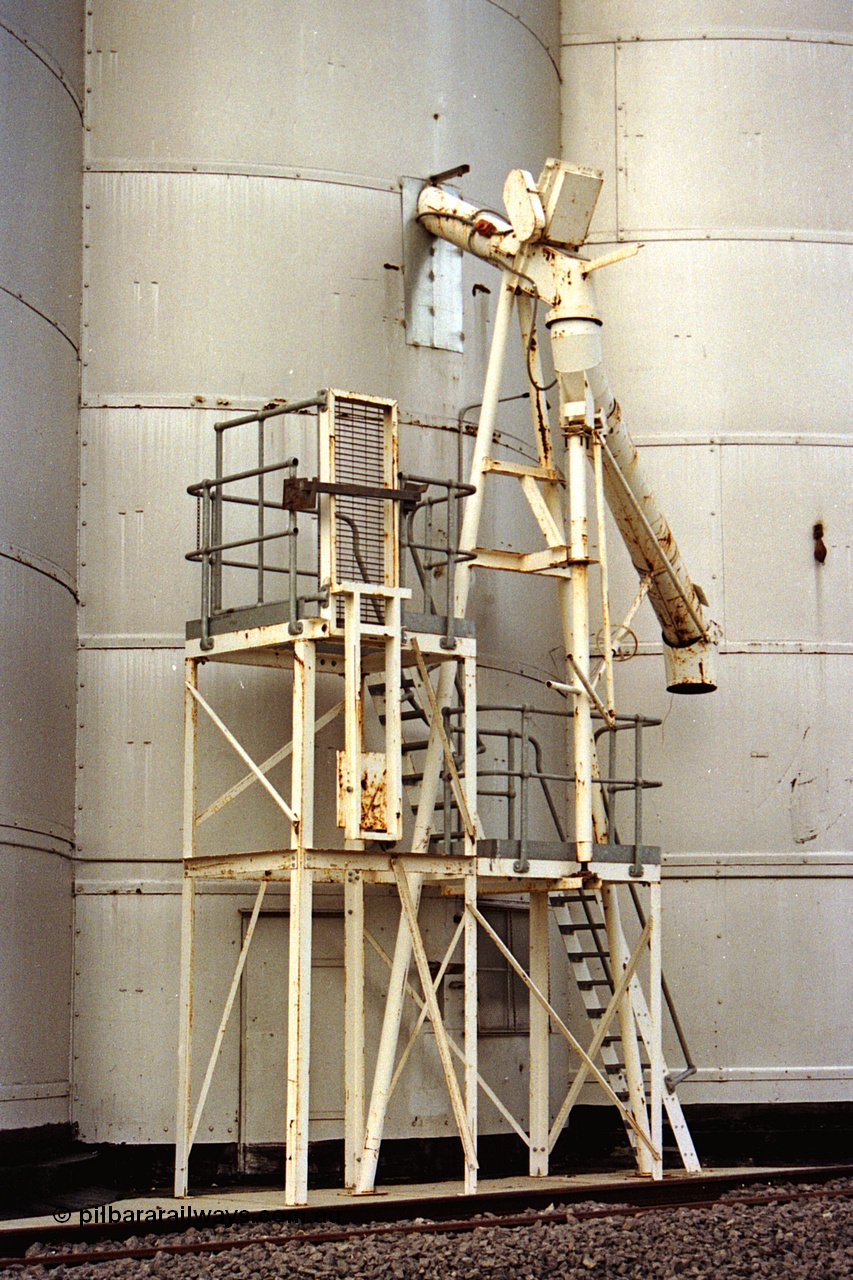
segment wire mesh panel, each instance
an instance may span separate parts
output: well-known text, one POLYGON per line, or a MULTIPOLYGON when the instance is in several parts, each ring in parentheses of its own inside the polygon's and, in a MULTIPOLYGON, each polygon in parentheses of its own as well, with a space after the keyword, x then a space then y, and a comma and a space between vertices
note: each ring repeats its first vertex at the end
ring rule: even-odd
MULTIPOLYGON (((396 443, 393 416, 388 402, 334 395, 332 477, 335 484, 393 488, 396 484, 396 443)), ((339 494, 334 501, 334 552, 333 573, 336 582, 354 581, 377 586, 396 585, 393 503, 378 496, 339 494)), ((364 622, 384 621, 383 601, 373 598, 362 601, 361 617, 364 622)), ((342 623, 343 603, 339 600, 337 621, 342 623)))

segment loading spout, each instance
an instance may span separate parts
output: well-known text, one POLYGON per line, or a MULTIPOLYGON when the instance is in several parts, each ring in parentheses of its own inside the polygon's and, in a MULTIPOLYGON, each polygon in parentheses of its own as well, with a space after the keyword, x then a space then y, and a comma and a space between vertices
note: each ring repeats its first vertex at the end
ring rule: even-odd
POLYGON ((717 626, 704 618, 702 600, 688 574, 672 531, 642 470, 636 446, 621 419, 621 411, 609 387, 603 363, 587 372, 596 407, 604 416, 607 427, 603 460, 605 498, 638 574, 649 581, 648 596, 661 626, 666 668, 666 687, 670 693, 694 694, 712 692, 717 688, 714 671, 717 626))
POLYGON ((666 688, 672 693, 693 694, 713 692, 717 687, 713 669, 718 628, 703 616, 703 602, 688 574, 673 535, 641 467, 638 454, 610 388, 601 356, 600 325, 591 278, 594 271, 636 251, 632 245, 590 263, 576 252, 584 240, 597 195, 597 186, 586 213, 558 242, 549 237, 549 223, 556 225, 563 214, 553 196, 555 171, 577 182, 570 204, 589 187, 593 172, 549 160, 537 187, 526 183, 533 212, 509 202, 511 174, 503 195, 513 221, 489 210, 482 209, 436 186, 425 186, 418 200, 418 219, 427 231, 517 277, 517 292, 542 300, 551 307, 545 319, 551 336, 555 368, 560 375, 583 372, 606 427, 603 452, 605 497, 639 576, 648 581, 648 596, 660 623, 666 668, 666 688))

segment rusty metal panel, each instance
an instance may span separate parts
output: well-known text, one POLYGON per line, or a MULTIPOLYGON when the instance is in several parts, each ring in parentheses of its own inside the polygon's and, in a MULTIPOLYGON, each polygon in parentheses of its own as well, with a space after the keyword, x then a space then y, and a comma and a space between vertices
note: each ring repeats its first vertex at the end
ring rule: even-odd
POLYGON ((848 302, 853 284, 853 259, 848 245, 728 241, 649 242, 632 261, 597 272, 596 291, 604 323, 602 339, 610 378, 634 437, 654 435, 714 439, 727 434, 783 431, 802 435, 849 432, 849 373, 853 333, 853 318, 848 302), (822 387, 819 412, 808 396, 817 376, 822 387), (802 305, 792 305, 792 281, 795 295, 802 305))
POLYGON ((751 34, 779 38, 793 37, 853 35, 853 17, 847 0, 751 0, 748 5, 739 0, 717 0, 712 7, 700 0, 661 0, 650 7, 644 0, 568 0, 564 3, 563 42, 582 38, 614 41, 619 40, 740 36, 751 34))
POLYGON ((403 177, 402 182, 402 203, 406 338, 408 344, 462 352, 464 347, 463 297, 462 290, 463 252, 444 240, 433 237, 417 222, 417 201, 423 186, 423 179, 403 177))
POLYGON ((88 76, 98 93, 91 116, 90 154, 99 161, 130 166, 192 161, 247 173, 254 166, 300 171, 304 176, 337 173, 387 186, 403 173, 438 172, 464 161, 478 164, 478 186, 492 202, 498 199, 507 168, 525 156, 507 153, 515 141, 535 152, 525 157, 535 168, 548 154, 545 132, 558 126, 558 77, 554 59, 542 40, 555 44, 557 5, 543 0, 517 4, 445 3, 437 7, 422 0, 404 5, 385 0, 366 3, 244 4, 237 23, 227 0, 203 5, 111 1, 94 6, 88 76))
POLYGON ((726 635, 730 642, 767 641, 797 641, 808 647, 850 646, 853 608, 853 516, 848 498, 853 488, 853 448, 817 447, 804 444, 788 446, 731 446, 722 450, 722 477, 725 524, 726 635), (821 564, 815 557, 814 524, 822 523, 826 558, 821 564))
POLYGON ((70 845, 1 826, 0 831, 0 934, 3 940, 4 963, 0 967, 0 1130, 12 1130, 46 1124, 61 1124, 69 1122, 69 1059, 72 950, 70 845))
POLYGON ((79 327, 80 274, 80 188, 81 130, 79 114, 71 98, 49 69, 0 25, 0 68, 5 88, 1 143, 5 159, 0 214, 0 273, 5 291, 18 296, 76 344, 79 327))

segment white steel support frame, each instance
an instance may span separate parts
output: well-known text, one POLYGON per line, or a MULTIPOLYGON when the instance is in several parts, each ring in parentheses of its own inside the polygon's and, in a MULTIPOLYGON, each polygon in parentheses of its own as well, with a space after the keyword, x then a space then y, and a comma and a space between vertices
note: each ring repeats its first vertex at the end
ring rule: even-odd
MULTIPOLYGON (((479 1088, 529 1147, 530 1176, 547 1176, 549 1156, 586 1078, 596 1082, 618 1108, 633 1137, 640 1174, 662 1178, 662 1110, 667 1109, 687 1169, 699 1168, 680 1111, 669 1104, 661 1042, 661 916, 659 869, 648 867, 638 880, 649 885, 649 919, 633 949, 628 948, 615 888, 627 878, 627 867, 603 865, 594 848, 607 838, 592 732, 592 708, 614 724, 613 641, 609 610, 603 501, 624 483, 607 440, 619 411, 601 392, 601 372, 566 362, 565 332, 558 362, 559 428, 566 445, 560 470, 551 433, 533 299, 544 277, 529 248, 501 229, 497 253, 484 233, 469 234, 453 211, 433 228, 503 267, 486 379, 459 539, 459 551, 477 556, 456 566, 454 613, 465 617, 473 565, 555 577, 566 657, 566 683, 553 685, 570 699, 571 814, 578 872, 511 879, 510 891, 530 893, 530 960, 526 972, 479 911, 478 821, 476 799, 476 663, 474 642, 457 639, 455 651, 440 650, 438 637, 402 635, 396 506, 385 502, 386 559, 383 584, 337 581, 335 494, 320 494, 320 571, 331 592, 316 624, 279 642, 293 654, 293 741, 258 766, 197 690, 197 657, 187 660, 185 718, 184 886, 182 898, 179 1077, 175 1190, 185 1196, 189 1153, 270 875, 290 883, 285 1201, 289 1206, 307 1203, 308 1171, 312 897, 315 874, 343 883, 345 988, 344 1125, 345 1184, 361 1193, 373 1192, 389 1100, 428 1017, 464 1155, 466 1193, 476 1191, 479 1088), (260 884, 195 1113, 191 1109, 194 926, 197 826, 255 781, 264 788, 289 822, 288 854, 236 855, 260 884), (616 989, 586 1050, 550 1003, 549 889, 559 883, 600 893, 616 989), (477 936, 482 927, 530 992, 529 1133, 479 1074, 477 1046, 477 936), (538 461, 523 465, 491 457, 512 310, 517 304, 538 461), (401 854, 366 854, 366 840, 399 841, 402 835, 402 726, 399 694, 405 661, 430 730, 410 847, 401 854), (314 849, 314 734, 343 710, 344 734, 338 801, 344 851, 314 849), (487 486, 517 484, 542 534, 542 549, 509 553, 477 546, 487 486), (203 709, 248 767, 250 773, 204 811, 196 815, 196 746, 199 708, 203 709), (464 900, 462 920, 433 978, 417 917, 426 876, 464 900), (369 1100, 365 1080, 365 941, 388 963, 390 975, 369 1100), (317 640, 337 628, 337 607, 342 597, 344 700, 316 721, 317 640), (400 917, 393 957, 387 955, 366 928, 363 871, 398 890, 400 917), (586 485, 594 477, 603 623, 600 665, 591 670, 589 628, 589 519, 586 485), (464 855, 441 860, 429 848, 442 769, 448 776, 464 834, 464 855), (463 1044, 455 1042, 444 1025, 437 992, 451 958, 461 945, 464 971, 463 1044), (364 749, 364 676, 383 667, 385 682, 385 758, 364 749), (551 1030, 563 1037, 581 1063, 554 1124, 549 1123, 551 1030), (614 1019, 619 1022, 629 1089, 627 1108, 594 1060, 614 1019), (457 767, 442 718, 462 674, 464 766, 457 767), (289 754, 293 784, 288 804, 265 775, 289 754), (385 792, 384 824, 366 818, 362 790, 377 783, 385 792), (398 1058, 402 1010, 410 998, 421 1008, 417 1026, 398 1058), (370 622, 361 601, 371 595, 382 601, 384 623, 370 622), (647 955, 649 1000, 643 995, 637 967, 647 955), (423 995, 408 983, 413 958, 423 995), (641 1060, 640 1040, 650 1061, 646 1079, 641 1060)), ((683 567, 654 562, 654 577, 667 580, 693 631, 707 641, 699 608, 682 582, 683 567)), ((335 483, 334 395, 320 418, 320 481, 335 483)), ((625 254, 621 251, 592 264, 555 266, 555 279, 577 291, 589 272, 625 254)), ((396 487, 396 408, 386 407, 386 487, 396 487)), ((625 625, 653 582, 649 568, 625 625)), ((237 863, 224 860, 218 872, 237 878, 237 863)), ((657 523, 643 532, 657 540, 657 523)))
MULTIPOLYGON (((563 255, 537 242, 549 219, 529 176, 517 170, 508 180, 504 195, 511 221, 494 214, 482 219, 478 210, 435 186, 422 190, 417 215, 425 228, 503 269, 503 283, 486 386, 494 397, 506 343, 506 312, 502 308, 510 281, 517 296, 539 468, 524 468, 488 458, 493 422, 487 419, 487 435, 479 432, 470 477, 479 494, 467 504, 474 524, 474 545, 487 472, 516 474, 547 544, 548 553, 478 552, 477 565, 557 576, 567 663, 567 682, 556 687, 572 699, 572 756, 574 763, 574 828, 578 862, 591 863, 595 844, 608 838, 590 718, 594 707, 608 724, 614 725, 613 644, 608 597, 604 503, 605 494, 641 579, 641 587, 626 624, 653 583, 652 601, 669 645, 692 645, 685 674, 677 682, 700 691, 714 687, 706 664, 710 633, 670 532, 645 481, 604 372, 596 326, 600 325, 589 280, 593 272, 636 252, 637 246, 627 246, 590 262, 571 252, 563 255), (556 483, 533 299, 546 300, 560 402, 560 426, 566 440, 564 483, 568 492, 568 531, 563 533, 562 503, 556 483), (588 462, 592 462, 597 514, 602 615, 602 659, 594 675, 590 669, 587 487, 588 462), (570 581, 558 566, 561 549, 570 581), (604 674, 603 702, 595 686, 604 674)), ((646 1007, 619 917, 615 885, 597 868, 617 993, 611 1012, 618 1011, 626 1061, 631 1111, 640 1171, 661 1178, 661 1097, 664 1090, 661 1043, 660 884, 657 870, 639 877, 651 885, 648 941, 650 1001, 646 1007), (644 1040, 650 1063, 648 1100, 640 1061, 639 1038, 644 1040)), ((535 1051, 531 1042, 531 1172, 547 1170, 547 1159, 538 1163, 534 1074, 535 1051)), ((684 1166, 691 1169, 695 1154, 677 1104, 673 1108, 684 1166)), ((547 211, 547 173, 572 174, 572 168, 549 160, 538 188, 547 211)), ((534 939, 539 910, 531 893, 531 968, 541 961, 534 939)), ((574 170, 585 184, 596 175, 574 170)), ((667 650, 668 676, 676 661, 667 650)), ((484 392, 484 410, 493 403, 484 392)))

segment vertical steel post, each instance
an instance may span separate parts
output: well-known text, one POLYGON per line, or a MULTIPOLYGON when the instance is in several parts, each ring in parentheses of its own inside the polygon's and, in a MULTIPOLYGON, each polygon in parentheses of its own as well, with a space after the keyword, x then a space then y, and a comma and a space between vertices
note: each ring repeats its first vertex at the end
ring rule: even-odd
POLYGON ((264 421, 262 417, 258 424, 258 517, 257 524, 258 546, 257 577, 257 600, 259 604, 264 603, 265 533, 265 505, 264 444, 264 421))
POLYGON ((176 1146, 174 1195, 178 1198, 186 1197, 188 1188, 189 1143, 191 1119, 191 1087, 194 961, 195 883, 192 877, 184 874, 181 901, 181 931, 179 1009, 178 1088, 176 1115, 176 1146))
MULTIPOLYGON (((476 906, 477 890, 476 868, 472 869, 464 878, 465 913, 463 946, 464 950, 464 1081, 465 1111, 471 1143, 476 1154, 478 1135, 478 1018, 477 921, 468 907, 472 905, 476 906)), ((465 1160, 465 1194, 475 1194, 477 1187, 477 1167, 475 1163, 465 1160)))
MULTIPOLYGON (((347 840, 358 840, 361 835, 362 801, 362 744, 363 718, 361 664, 361 593, 357 589, 344 594, 344 647, 345 705, 344 712, 345 732, 344 765, 342 782, 344 790, 343 808, 345 819, 344 829, 347 840)), ((388 687, 386 679, 386 712, 390 707, 394 694, 388 687)))
MULTIPOLYGON (((567 459, 569 499, 569 558, 572 566, 571 587, 571 655, 579 671, 589 680, 588 540, 586 473, 587 436, 594 424, 594 410, 591 393, 585 382, 586 411, 584 425, 568 424, 567 459)), ((592 792, 592 729, 590 700, 585 691, 574 695, 573 727, 575 791, 575 834, 578 861, 582 863, 591 861, 593 849, 592 792)))
POLYGON ((650 1089, 651 1137, 653 1146, 661 1157, 652 1161, 652 1176, 656 1181, 663 1178, 662 1147, 662 1094, 664 1086, 664 1072, 662 1042, 662 940, 661 881, 652 881, 649 886, 650 892, 649 918, 650 924, 649 949, 649 1009, 651 1025, 651 1044, 647 1046, 650 1059, 650 1089))
MULTIPOLYGON (((223 542, 223 506, 221 480, 224 472, 224 423, 217 423, 215 427, 215 471, 216 487, 213 508, 212 531, 212 543, 218 546, 223 542)), ((214 613, 222 608, 222 551, 216 551, 213 563, 213 578, 212 605, 214 613)))
POLYGON ((306 864, 306 850, 313 846, 315 685, 315 648, 313 642, 296 639, 294 643, 293 728, 292 781, 291 804, 296 820, 292 827, 291 846, 295 854, 295 865, 290 876, 290 923, 289 954, 285 1204, 292 1205, 307 1204, 308 1184, 309 1090, 312 946, 312 871, 306 864))
MULTIPOLYGON (((517 301, 522 341, 527 357, 528 385, 535 437, 541 466, 551 468, 554 464, 553 448, 539 347, 533 332, 533 304, 529 298, 520 294, 517 301)), ((573 578, 571 582, 561 578, 556 581, 565 653, 575 653, 573 614, 573 578)), ((544 498, 549 511, 560 529, 565 529, 566 524, 560 487, 557 483, 544 482, 543 487, 544 498)), ((603 839, 606 827, 601 796, 593 786, 591 801, 591 823, 593 838, 603 839)), ((566 721, 566 757, 573 755, 576 738, 574 721, 566 721)), ((577 680, 570 662, 566 662, 567 683, 574 684, 577 680)), ((593 771, 594 751, 590 725, 590 775, 593 771)), ((567 798, 570 807, 575 808, 574 795, 570 792, 567 798)), ((562 406, 566 389, 561 383, 560 400, 562 406)))
POLYGON ((344 881, 344 913, 345 1018, 344 1037, 345 1112, 344 1123, 345 1155, 345 1187, 355 1187, 364 1144, 365 1061, 364 1056, 364 1016, 365 1012, 364 983, 365 952, 364 947, 364 884, 359 872, 349 870, 344 881))
MULTIPOLYGON (((477 902, 477 877, 475 860, 476 843, 467 829, 464 836, 466 853, 472 860, 464 881, 465 916, 464 947, 464 1002, 465 1106, 470 1135, 476 1152, 478 1134, 478 1014, 477 921, 468 907, 477 902)), ((476 814, 477 788, 476 761, 477 748, 476 729, 476 660, 469 656, 464 659, 464 734, 463 743, 465 796, 470 814, 476 814)), ((465 1178, 465 1194, 474 1194, 477 1186, 477 1169, 466 1161, 465 1178)))
POLYGON ((400 698, 397 694, 402 684, 401 638, 402 618, 402 599, 398 593, 384 600, 385 622, 388 633, 385 643, 385 741, 386 797, 385 828, 390 838, 396 840, 402 838, 403 794, 402 757, 402 707, 400 698))
POLYGON ((631 875, 638 877, 642 875, 641 848, 643 836, 642 825, 643 783, 642 772, 643 768, 642 749, 642 726, 641 719, 637 715, 634 728, 634 861, 631 867, 631 875))
POLYGON ((602 448, 600 435, 596 432, 592 439, 593 464, 595 488, 600 588, 605 686, 605 705, 612 714, 615 709, 612 643, 606 539, 605 501, 603 482, 602 448))
MULTIPOLYGON (((184 865, 182 884, 179 1007, 178 1085, 176 1115, 175 1196, 181 1198, 187 1195, 191 1105, 194 955, 195 929, 195 883, 184 865)), ((197 686, 197 661, 185 659, 184 719, 184 790, 183 813, 183 860, 193 857, 196 849, 196 765, 198 718, 197 704, 187 685, 197 686)))
MULTIPOLYGON (((530 999, 529 1058, 529 1092, 530 1140, 529 1171, 531 1177, 543 1177, 548 1175, 549 1143, 549 1043, 550 1021, 548 1011, 539 1000, 530 999)), ((549 999, 549 910, 547 891, 537 890, 529 894, 529 923, 530 935, 529 976, 534 985, 549 999)))

